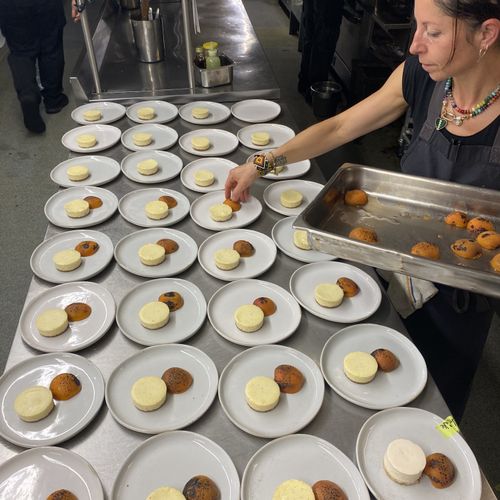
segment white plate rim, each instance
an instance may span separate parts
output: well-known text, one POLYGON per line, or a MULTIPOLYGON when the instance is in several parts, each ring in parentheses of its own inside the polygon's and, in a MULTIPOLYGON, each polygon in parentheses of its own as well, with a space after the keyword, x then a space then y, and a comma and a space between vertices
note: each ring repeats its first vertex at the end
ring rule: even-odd
MULTIPOLYGON (((66 229, 81 229, 96 226, 106 221, 112 217, 118 208, 118 198, 112 191, 96 186, 79 186, 75 187, 71 187, 58 191, 51 196, 48 199, 44 206, 44 213, 49 222, 58 227, 66 229), (103 215, 93 221, 89 221, 85 224, 85 217, 77 218, 66 223, 63 221, 58 221, 51 216, 50 217, 48 211, 51 205, 60 197, 68 195, 69 192, 87 190, 89 195, 95 195, 101 198, 101 199, 105 197, 109 199, 111 204, 110 208, 106 211, 102 211, 103 215), (81 220, 81 223, 77 222, 81 220)), ((78 198, 76 194, 74 198, 78 198)))
MULTIPOLYGON (((232 281, 242 279, 254 278, 263 274, 272 267, 276 260, 277 256, 277 250, 276 245, 272 238, 261 232, 249 229, 239 228, 234 229, 228 229, 224 231, 220 231, 213 234, 206 238, 200 245, 198 249, 198 261, 200 265, 206 273, 214 277, 223 281, 232 281), (235 233, 235 232, 246 235, 251 235, 266 242, 272 252, 272 258, 265 267, 247 275, 232 278, 222 271, 214 273, 211 269, 209 269, 201 258, 201 254, 205 247, 213 241, 227 235, 235 233)), ((236 239, 247 239, 249 238, 242 237, 236 239)))
POLYGON ((224 163, 232 168, 233 168, 239 165, 237 163, 225 158, 219 157, 202 157, 192 161, 185 165, 182 169, 180 174, 180 178, 183 185, 188 189, 195 192, 203 193, 207 193, 213 191, 217 191, 221 189, 217 187, 212 188, 213 185, 207 186, 197 186, 194 182, 190 183, 187 179, 188 172, 189 172, 193 169, 195 164, 198 162, 200 163, 204 161, 214 160, 224 163))
MULTIPOLYGON (((80 426, 75 426, 67 433, 52 437, 39 444, 31 443, 27 440, 18 439, 17 437, 8 436, 0 425, 0 436, 11 443, 24 448, 37 448, 41 446, 49 446, 61 443, 66 441, 73 437, 86 428, 94 419, 97 415, 101 407, 104 400, 105 390, 105 380, 99 368, 91 361, 85 357, 74 353, 48 353, 35 356, 37 357, 28 358, 12 366, 0 376, 0 388, 5 380, 15 371, 33 362, 39 361, 40 365, 46 359, 57 357, 62 357, 76 360, 72 362, 77 366, 79 359, 84 360, 78 365, 83 371, 82 363, 91 367, 94 371, 94 375, 99 386, 100 394, 94 393, 94 402, 92 410, 80 426)), ((2 400, 5 393, 2 391, 2 400)))
MULTIPOLYGON (((408 413, 412 412, 415 414, 419 413, 424 417, 434 420, 435 425, 441 423, 444 419, 433 413, 420 408, 410 407, 397 407, 383 410, 374 414, 367 419, 362 426, 357 436, 355 445, 356 461, 358 469, 361 474, 366 485, 374 497, 378 499, 374 488, 360 463, 362 453, 361 451, 362 441, 368 441, 364 436, 372 422, 385 417, 385 415, 396 412, 403 413, 408 413)), ((474 454, 461 434, 455 434, 447 439, 457 440, 459 448, 464 449, 469 452, 470 457, 475 461, 470 465, 474 468, 473 477, 479 489, 476 496, 472 500, 480 500, 482 489, 481 475, 477 461, 474 454)))
MULTIPOLYGON (((337 260, 337 257, 329 254, 322 254, 330 258, 325 257, 325 258, 320 260, 316 260, 307 259, 305 255, 302 259, 299 254, 294 254, 281 245, 276 235, 277 232, 280 227, 291 222, 291 219, 296 220, 297 216, 289 216, 284 218, 277 221, 274 225, 271 231, 272 238, 279 250, 291 258, 300 262, 307 263, 330 261, 337 260)), ((310 251, 315 252, 314 249, 310 251)), ((307 251, 309 255, 309 251, 307 251)), ((292 227, 293 230, 293 224, 292 227)))
POLYGON ((126 116, 132 121, 139 124, 156 123, 162 124, 172 122, 178 115, 178 110, 177 106, 167 101, 155 100, 149 100, 147 101, 140 101, 131 105, 126 108, 126 116), (170 111, 173 115, 165 120, 156 118, 149 120, 141 120, 138 116, 134 116, 133 112, 136 108, 143 107, 154 106, 159 106, 170 111))
MULTIPOLYGON (((129 171, 125 168, 126 164, 132 161, 133 157, 145 154, 145 151, 135 151, 125 156, 119 164, 121 172, 131 181, 142 184, 152 184, 161 183, 175 178, 183 169, 183 160, 177 155, 168 151, 160 150, 149 150, 147 154, 159 155, 157 156, 168 158, 177 164, 173 170, 174 173, 155 178, 155 174, 148 176, 142 176, 144 179, 132 176, 129 171)), ((139 177, 141 174, 137 173, 139 177)))
POLYGON ((21 313, 19 321, 19 328, 23 341, 31 347, 39 351, 47 353, 76 352, 96 343, 108 332, 115 320, 116 304, 113 296, 107 288, 98 283, 87 281, 73 281, 60 284, 43 291, 34 297, 26 304, 21 313), (35 302, 40 300, 47 295, 51 295, 55 291, 77 286, 86 287, 90 289, 94 288, 100 291, 100 293, 106 296, 106 301, 112 306, 112 310, 108 311, 109 315, 107 320, 101 329, 98 336, 91 337, 84 342, 72 347, 70 350, 45 347, 42 350, 42 346, 33 342, 31 337, 23 327, 23 323, 27 315, 29 310, 35 302))
MULTIPOLYGON (((121 197, 118 203, 118 210, 123 219, 136 226, 146 228, 166 228, 174 225, 182 221, 190 212, 190 201, 185 195, 177 191, 166 188, 160 188, 151 187, 147 188, 143 188, 130 191, 121 197), (124 212, 122 204, 134 197, 138 196, 146 191, 157 191, 161 197, 163 195, 171 196, 182 201, 182 203, 188 207, 178 219, 168 218, 168 216, 163 219, 157 220, 151 219, 151 223, 147 225, 142 224, 132 218, 124 212)), ((180 203, 178 203, 179 209, 180 207, 180 203)))
MULTIPOLYGON (((34 263, 41 250, 47 245, 61 238, 68 236, 76 235, 77 233, 81 235, 82 232, 93 233, 89 236, 99 243, 100 247, 106 246, 111 249, 109 257, 103 266, 86 275, 79 280, 87 280, 97 275, 105 269, 113 259, 114 255, 114 249, 112 241, 106 234, 96 230, 92 230, 78 229, 80 230, 69 231, 57 234, 41 242, 33 251, 30 258, 30 268, 35 276, 50 283, 61 284, 73 281, 70 279, 66 281, 55 280, 35 267, 34 263), (105 241, 105 245, 100 242, 104 240, 105 241)), ((82 235, 82 239, 86 238, 86 235, 82 235)))
POLYGON ((185 344, 174 343, 170 344, 155 345, 148 347, 131 355, 115 367, 109 376, 105 391, 105 399, 107 407, 113 417, 119 424, 128 429, 145 434, 160 434, 164 432, 174 431, 185 428, 198 420, 208 411, 217 395, 218 383, 218 370, 213 360, 204 352, 200 348, 185 344), (152 350, 161 351, 170 349, 175 350, 183 349, 188 350, 204 359, 203 363, 207 365, 210 371, 209 376, 216 377, 211 379, 209 385, 213 388, 205 402, 192 417, 179 427, 174 429, 167 429, 157 432, 152 432, 145 427, 137 427, 121 419, 115 412, 112 405, 109 402, 109 392, 113 383, 113 378, 117 376, 117 372, 133 359, 147 357, 152 350))
MULTIPOLYGON (((39 447, 26 449, 18 454, 11 457, 0 465, 0 469, 6 466, 13 464, 18 461, 22 461, 25 458, 42 454, 51 454, 56 453, 70 457, 76 462, 80 463, 85 471, 84 475, 80 469, 80 477, 83 483, 88 487, 87 481, 83 479, 85 475, 87 479, 91 476, 95 483, 100 488, 97 492, 94 488, 91 492, 92 496, 92 500, 104 500, 104 491, 101 480, 93 466, 84 458, 76 452, 61 447, 51 446, 41 446, 39 447)), ((33 459, 27 461, 34 463, 33 459)))
POLYGON ((343 462, 345 467, 347 468, 347 463, 351 474, 357 477, 359 486, 365 494, 360 500, 370 500, 370 496, 361 474, 352 460, 343 452, 333 444, 325 439, 314 435, 302 433, 295 433, 276 438, 260 447, 251 457, 247 463, 244 470, 241 482, 241 500, 253 500, 244 495, 244 490, 245 486, 251 473, 251 468, 254 462, 259 458, 261 454, 276 446, 284 441, 302 441, 306 440, 315 441, 321 444, 335 454, 343 462))
POLYGON ((82 186, 100 186, 110 182, 120 175, 120 165, 114 158, 98 155, 91 155, 87 156, 81 156, 75 157, 62 161, 51 170, 50 177, 53 182, 59 186, 67 188, 82 186), (62 182, 57 180, 57 172, 65 167, 76 163, 81 160, 86 161, 92 160, 99 159, 102 163, 110 165, 110 170, 114 170, 113 176, 100 181, 94 182, 85 179, 81 181, 70 181, 68 178, 67 182, 62 182))
POLYGON ((207 303, 205 298, 198 286, 194 283, 184 279, 175 277, 162 277, 137 284, 126 293, 120 301, 116 309, 116 323, 121 333, 134 342, 138 344, 150 347, 157 346, 179 344, 179 342, 171 343, 146 343, 139 341, 139 339, 129 333, 127 328, 124 328, 123 323, 120 318, 120 310, 125 299, 134 293, 139 289, 148 286, 152 283, 157 283, 160 281, 175 281, 180 282, 187 288, 194 289, 194 294, 199 294, 199 300, 198 305, 201 305, 204 310, 204 314, 200 317, 199 324, 182 340, 184 341, 195 335, 203 325, 207 316, 207 303))
POLYGON ((281 286, 268 281, 251 278, 243 278, 229 282, 217 289, 208 301, 207 310, 207 315, 212 328, 222 337, 234 344, 249 347, 256 347, 264 345, 275 345, 293 335, 297 330, 300 325, 302 314, 302 312, 299 304, 293 295, 281 286), (213 307, 212 302, 216 300, 217 296, 224 292, 231 287, 240 286, 244 285, 247 281, 248 282, 258 285, 262 284, 275 290, 279 294, 294 300, 290 302, 298 307, 295 312, 298 316, 298 319, 295 326, 292 325, 291 331, 290 330, 275 339, 272 344, 265 344, 248 341, 249 342, 238 341, 220 330, 214 323, 213 317, 213 307))
POLYGON ((116 261, 121 268, 134 275, 149 278, 157 278, 174 277, 188 269, 197 259, 197 251, 198 247, 195 240, 190 235, 185 232, 171 228, 161 227, 157 227, 153 228, 147 228, 132 232, 126 235, 119 240, 114 248, 114 256, 116 261), (139 232, 152 231, 157 231, 162 230, 182 234, 183 238, 187 239, 195 250, 193 259, 187 266, 179 270, 177 270, 172 274, 155 276, 148 274, 138 274, 132 270, 117 258, 117 252, 123 242, 134 236, 139 232))
POLYGON ((293 272, 289 281, 289 285, 290 291, 297 301, 305 310, 318 317, 325 320, 340 323, 356 323, 364 320, 373 315, 379 309, 382 299, 382 293, 379 286, 374 279, 361 269, 344 262, 334 261, 324 261, 322 262, 313 262, 300 267, 293 272), (355 268, 359 272, 366 276, 368 280, 372 281, 375 285, 376 292, 376 301, 375 299, 376 306, 373 311, 369 310, 369 312, 362 315, 353 320, 347 321, 337 318, 333 319, 325 313, 319 311, 313 310, 304 304, 302 300, 294 292, 293 282, 298 278, 296 278, 300 273, 307 272, 303 269, 310 266, 330 265, 328 264, 340 264, 355 268))
POLYGON ((337 331, 326 341, 321 352, 320 359, 320 368, 327 383, 339 396, 352 403, 365 408, 377 410, 381 410, 405 405, 416 399, 426 386, 428 377, 428 373, 425 361, 420 352, 410 340, 398 331, 390 327, 373 323, 363 323, 361 324, 349 325, 337 331), (345 335, 358 328, 368 328, 389 330, 391 334, 398 338, 405 346, 405 347, 415 355, 415 359, 421 364, 425 372, 425 376, 409 395, 402 399, 395 404, 389 405, 385 405, 374 403, 373 404, 361 402, 356 398, 346 393, 333 382, 327 375, 324 365, 324 359, 328 350, 335 341, 338 335, 345 335))
POLYGON ((191 203, 190 212, 190 216, 193 221, 199 226, 205 229, 213 231, 222 231, 230 229, 237 229, 244 228, 257 220, 260 216, 262 212, 262 204, 258 198, 252 195, 251 202, 257 203, 257 211, 255 215, 250 220, 237 225, 225 228, 219 228, 211 226, 210 219, 208 224, 198 218, 194 216, 194 211, 198 204, 202 203, 206 199, 214 195, 214 193, 218 193, 222 195, 221 198, 224 198, 224 190, 219 190, 215 191, 211 191, 202 195, 203 196, 198 197, 191 203))
POLYGON ((179 137, 178 143, 181 149, 186 152, 193 155, 203 157, 224 156, 230 154, 238 148, 239 144, 238 138, 231 132, 221 129, 207 128, 187 132, 179 137), (210 148, 205 151, 194 150, 194 148, 186 146, 183 142, 190 141, 191 136, 200 135, 206 135, 208 132, 226 137, 233 143, 230 149, 226 149, 221 151, 210 151, 210 148))
POLYGON ((158 123, 141 123, 125 130, 121 133, 120 140, 122 145, 128 150, 136 152, 143 151, 150 151, 157 150, 161 151, 170 149, 176 144, 179 137, 178 133, 174 128, 158 123), (136 132, 140 132, 149 129, 153 129, 157 130, 162 134, 169 134, 168 139, 162 147, 160 147, 156 144, 151 144, 144 146, 136 146, 131 139, 129 143, 126 142, 129 136, 136 132))
POLYGON ((204 125, 212 125, 221 123, 229 119, 231 115, 231 111, 228 107, 221 103, 213 101, 207 101, 195 101, 182 105, 179 109, 179 116, 185 121, 189 123, 203 126, 204 125), (219 109, 222 113, 223 117, 218 119, 213 118, 208 120, 204 119, 196 119, 190 115, 192 114, 185 112, 190 109, 194 107, 204 107, 209 109, 212 108, 219 109))
POLYGON ((227 418, 237 427, 250 435, 262 438, 272 439, 286 435, 295 434, 308 425, 315 419, 323 404, 325 388, 324 384, 324 380, 318 365, 306 354, 294 348, 278 344, 264 344, 251 347, 235 355, 226 365, 219 376, 218 389, 218 396, 219 402, 227 418), (241 358, 250 355, 248 354, 263 349, 281 351, 291 353, 302 360, 305 365, 310 363, 311 371, 315 371, 316 382, 321 393, 320 398, 309 408, 313 407, 313 412, 308 420, 297 424, 285 433, 276 435, 263 432, 256 433, 239 422, 230 414, 222 400, 222 386, 228 371, 234 363, 237 363, 241 358))
POLYGON ((245 99, 234 103, 231 107, 231 114, 237 119, 247 123, 265 123, 270 121, 278 117, 281 112, 281 106, 277 102, 267 99, 245 99), (250 105, 253 101, 257 101, 266 105, 270 108, 274 108, 274 113, 268 118, 261 120, 251 120, 247 118, 242 117, 242 115, 235 112, 240 107, 243 105, 250 105))
POLYGON ((95 124, 107 124, 115 122, 125 116, 126 110, 124 106, 118 103, 110 101, 104 101, 100 102, 95 102, 87 103, 77 107, 71 113, 71 118, 77 123, 82 125, 95 124), (78 118, 79 113, 81 110, 92 109, 106 109, 104 108, 109 107, 117 111, 117 116, 109 119, 101 119, 91 122, 78 118))
POLYGON ((266 187, 263 193, 263 200, 268 207, 275 212, 287 216, 296 216, 304 210, 312 201, 311 199, 307 204, 302 203, 300 206, 293 208, 288 208, 286 207, 273 205, 270 201, 270 193, 275 190, 282 189, 280 190, 293 189, 300 190, 300 185, 306 186, 312 190, 317 189, 317 195, 325 186, 317 182, 298 179, 287 179, 280 182, 273 183, 266 187))
MULTIPOLYGON (((261 145, 256 145, 251 142, 242 139, 243 134, 251 130, 257 129, 261 122, 251 124, 239 129, 236 135, 240 144, 245 147, 255 150, 260 150, 264 147, 261 145)), ((293 134, 284 142, 272 145, 272 149, 276 149, 292 139, 297 135, 294 130, 286 125, 273 123, 268 123, 264 122, 266 127, 270 130, 281 130, 288 133, 290 130, 293 134)))
POLYGON ((110 148, 119 142, 121 135, 121 130, 115 126, 104 124, 101 125, 97 124, 95 125, 84 125, 71 129, 64 134, 61 139, 62 145, 71 151, 77 153, 93 153, 105 150, 110 148), (99 130, 99 128, 106 128, 112 137, 110 144, 106 143, 99 146, 99 144, 89 148, 82 148, 77 145, 76 146, 72 145, 68 142, 68 136, 78 133, 77 130, 80 129, 81 134, 92 133, 92 131, 99 130))
MULTIPOLYGON (((207 444, 218 452, 224 459, 226 466, 230 468, 227 472, 231 474, 231 475, 228 479, 231 484, 235 486, 235 491, 237 495, 239 495, 240 487, 240 481, 238 473, 233 461, 229 455, 220 445, 208 438, 200 434, 191 431, 181 430, 174 431, 169 431, 150 437, 137 446, 125 459, 121 467, 114 480, 110 500, 120 500, 117 496, 117 490, 120 486, 119 481, 124 474, 124 471, 129 463, 133 461, 141 451, 150 445, 152 440, 164 440, 175 434, 180 435, 180 433, 193 440, 195 439, 204 443, 207 444)), ((237 498, 232 498, 230 499, 223 499, 226 500, 237 500, 237 498)), ((217 461, 221 463, 222 459, 217 461)))

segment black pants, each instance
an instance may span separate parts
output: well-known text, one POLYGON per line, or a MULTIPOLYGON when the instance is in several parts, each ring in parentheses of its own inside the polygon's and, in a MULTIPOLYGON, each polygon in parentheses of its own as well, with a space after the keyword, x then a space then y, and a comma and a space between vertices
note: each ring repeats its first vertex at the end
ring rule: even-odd
POLYGON ((300 31, 300 39, 302 50, 302 57, 299 75, 298 90, 302 93, 309 92, 311 84, 328 79, 329 69, 332 62, 343 16, 343 0, 304 0, 300 31))
POLYGON ((473 378, 481 358, 483 349, 493 317, 493 312, 484 296, 466 292, 437 284, 440 292, 420 309, 405 320, 405 325, 413 341, 424 357, 430 371, 455 418, 458 422, 462 417, 469 394, 473 378))
POLYGON ((10 52, 8 60, 19 101, 34 100, 39 103, 42 96, 46 105, 51 105, 61 94, 63 89, 62 85, 64 66, 63 40, 62 36, 65 23, 65 16, 62 0, 0 0, 0 27, 6 39, 10 52), (41 92, 36 80, 36 66, 37 62, 42 88, 41 92))

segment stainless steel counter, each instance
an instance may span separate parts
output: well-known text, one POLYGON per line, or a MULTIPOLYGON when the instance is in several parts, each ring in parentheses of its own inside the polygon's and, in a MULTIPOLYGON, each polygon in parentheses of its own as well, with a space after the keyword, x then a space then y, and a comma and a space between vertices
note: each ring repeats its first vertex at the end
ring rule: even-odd
MULTIPOLYGON (((125 457, 150 436, 127 430, 116 422, 104 404, 94 421, 75 437, 60 445, 78 453, 91 463, 96 470, 109 498, 114 480, 125 457)), ((375 412, 349 403, 327 387, 322 407, 315 419, 300 432, 319 436, 334 444, 355 462, 355 447, 356 437, 363 423, 375 412)), ((205 435, 223 447, 231 457, 241 477, 248 460, 267 440, 251 436, 234 426, 224 414, 218 400, 215 400, 205 415, 186 429, 205 435)), ((141 346, 127 339, 115 325, 100 341, 79 353, 95 363, 107 380, 115 367, 125 359, 141 350, 141 346)), ((327 339, 344 325, 327 322, 304 311, 298 330, 283 343, 304 352, 319 364, 321 350, 327 339)), ((214 361, 220 374, 227 363, 244 348, 228 342, 215 332, 207 319, 198 333, 187 342, 207 353, 214 361)), ((114 261, 92 281, 106 285, 118 303, 133 286, 146 280, 126 272, 114 261)), ((258 278, 275 283, 287 289, 290 275, 303 264, 279 252, 278 257, 272 268, 258 278)), ((431 378, 420 396, 410 404, 445 417, 450 413, 431 378)), ((224 283, 210 276, 196 262, 178 277, 195 282, 208 300, 224 283)), ((127 222, 117 212, 111 219, 94 228, 110 236, 114 244, 125 235, 141 229, 127 222)), ((364 322, 387 325, 400 331, 405 329, 385 294, 378 312, 364 322)), ((17 331, 6 368, 39 353, 25 345, 17 331)), ((191 235, 199 245, 213 233, 198 226, 188 217, 173 227, 191 235)), ((265 207, 262 214, 249 228, 269 234, 273 225, 283 217, 265 207)), ((120 197, 131 191, 146 186, 134 183, 122 175, 105 187, 120 197)), ((199 195, 184 188, 178 177, 170 181, 157 185, 174 189, 184 194, 192 201, 199 195)), ((0 444, 0 462, 4 461, 23 450, 1 439, 0 444)), ((52 286, 34 277, 30 286, 26 302, 52 286)), ((242 146, 226 157, 241 164, 252 151, 242 146)), ((119 161, 130 152, 120 145, 102 153, 119 161)), ((181 134, 197 128, 178 118, 169 124, 181 134)), ((231 118, 218 127, 234 132, 246 124, 231 118)), ((262 201, 262 193, 270 181, 257 180, 253 194, 262 201)), ((180 156, 185 164, 197 158, 184 152, 176 145, 170 151, 180 156)), ((285 109, 276 121, 294 127, 288 111, 285 109)), ((318 167, 313 169, 303 178, 323 182, 318 167)), ((484 480, 483 500, 496 498, 484 480)), ((124 118, 116 125, 124 130, 135 124, 124 118)), ((63 231, 57 228, 49 226, 46 238, 63 231)), ((359 266, 374 276, 372 268, 359 266)))
MULTIPOLYGON (((179 2, 160 2, 160 10, 164 20, 165 60, 157 63, 143 63, 138 60, 128 10, 119 10, 111 0, 104 0, 93 39, 102 90, 98 96, 93 87, 89 63, 84 49, 70 77, 73 90, 78 99, 94 101, 110 100, 129 102, 140 99, 157 98, 168 98, 169 102, 179 103, 209 98, 214 101, 232 101, 247 98, 279 98, 280 92, 270 67, 243 6, 240 0, 198 0, 201 34, 193 36, 193 46, 198 45, 205 41, 218 40, 220 49, 235 62, 232 84, 209 88, 197 87, 193 90, 189 88, 183 36, 182 31, 181 6, 179 2)), ((94 9, 99 7, 91 4, 86 9, 94 9)))

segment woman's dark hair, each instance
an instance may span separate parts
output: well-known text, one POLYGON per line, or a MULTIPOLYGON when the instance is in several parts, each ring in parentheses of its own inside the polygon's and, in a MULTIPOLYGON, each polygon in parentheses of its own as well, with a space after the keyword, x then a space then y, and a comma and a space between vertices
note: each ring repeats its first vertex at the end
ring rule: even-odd
POLYGON ((481 25, 485 20, 493 18, 500 19, 500 5, 498 0, 435 0, 436 5, 447 15, 454 18, 462 20, 468 24, 473 29, 481 25))

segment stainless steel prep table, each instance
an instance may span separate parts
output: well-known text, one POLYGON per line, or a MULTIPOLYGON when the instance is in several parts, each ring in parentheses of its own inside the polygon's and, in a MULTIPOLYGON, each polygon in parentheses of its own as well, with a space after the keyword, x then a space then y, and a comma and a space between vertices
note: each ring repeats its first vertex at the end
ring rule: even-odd
MULTIPOLYGON (((150 436, 126 429, 116 422, 104 404, 92 423, 75 437, 60 446, 78 452, 96 468, 109 499, 115 477, 126 457, 150 436)), ((342 450, 355 463, 355 444, 357 435, 364 421, 376 412, 348 403, 327 386, 322 408, 314 420, 300 432, 322 437, 342 450)), ((234 426, 224 414, 219 402, 215 400, 208 412, 187 429, 204 435, 222 446, 231 457, 241 477, 249 458, 269 440, 251 436, 234 426)), ((107 380, 115 366, 139 350, 143 347, 127 339, 115 324, 99 342, 79 353, 94 362, 107 380)), ((344 326, 322 320, 303 310, 301 323, 297 331, 283 343, 305 353, 318 363, 323 345, 330 336, 344 326)), ((220 374, 227 363, 245 348, 225 340, 214 331, 207 318, 203 326, 187 343, 201 349, 213 359, 220 374)), ((92 280, 105 285, 112 293, 117 304, 132 287, 147 280, 127 273, 114 260, 106 269, 92 280)), ((287 289, 291 273, 303 264, 279 252, 273 267, 257 279, 273 282, 287 289)), ((433 380, 429 378, 427 385, 421 395, 409 405, 428 410, 445 418, 449 412, 433 380)), ((197 283, 207 300, 225 283, 210 276, 196 262, 178 277, 197 283)), ((252 193, 262 201, 264 209, 259 219, 248 227, 269 234, 273 226, 282 216, 267 208, 262 199, 263 190, 272 182, 261 178, 254 186, 252 193)), ((115 244, 125 235, 141 229, 125 221, 118 212, 110 220, 93 228, 109 235, 115 244)), ((383 324, 404 332, 404 326, 384 293, 381 305, 376 313, 364 322, 383 324)), ((23 343, 17 330, 7 364, 7 368, 39 353, 23 343)), ((199 245, 213 233, 198 226, 188 217, 173 227, 191 235, 199 245)), ((133 190, 148 187, 131 181, 122 175, 103 187, 111 190, 119 197, 133 190)), ((200 195, 185 188, 178 177, 170 181, 155 185, 174 189, 184 194, 192 201, 200 195)), ((27 302, 52 285, 33 277, 27 296, 27 302)), ((23 450, 3 440, 0 443, 0 461, 4 461, 23 450)), ((188 131, 202 128, 185 122, 179 117, 168 125, 179 131, 179 136, 188 131)), ((121 144, 101 153, 119 161, 130 152, 121 144)), ((253 151, 240 145, 239 149, 225 157, 241 164, 253 151)), ((232 117, 218 127, 235 133, 246 124, 232 117)), ((180 156, 185 164, 198 158, 182 151, 178 144, 168 151, 180 156)), ((283 107, 277 122, 296 128, 287 109, 283 107)), ((303 179, 324 182, 319 169, 313 167, 303 179)), ((483 500, 496 498, 483 477, 483 500)), ((124 130, 136 124, 124 118, 115 125, 124 130)), ((49 225, 46 238, 63 231, 49 225)), ((371 268, 360 266, 373 276, 374 272, 371 268)))
MULTIPOLYGON (((182 19, 180 3, 172 0, 158 4, 164 20, 165 60, 157 63, 143 63, 138 60, 129 19, 129 11, 114 9, 112 0, 103 0, 102 11, 93 36, 93 42, 100 76, 102 91, 99 95, 95 93, 88 60, 85 49, 71 73, 70 82, 77 98, 91 101, 122 100, 131 102, 136 99, 155 98, 165 98, 174 103, 186 102, 196 99, 208 99, 216 101, 229 101, 247 98, 259 98, 278 99, 280 91, 268 62, 244 8, 241 0, 198 0, 198 4, 201 33, 193 37, 193 45, 210 40, 218 41, 221 50, 235 62, 233 80, 231 84, 210 88, 196 86, 194 90, 189 88, 182 32, 182 19)), ((91 4, 88 9, 96 8, 91 4)))

